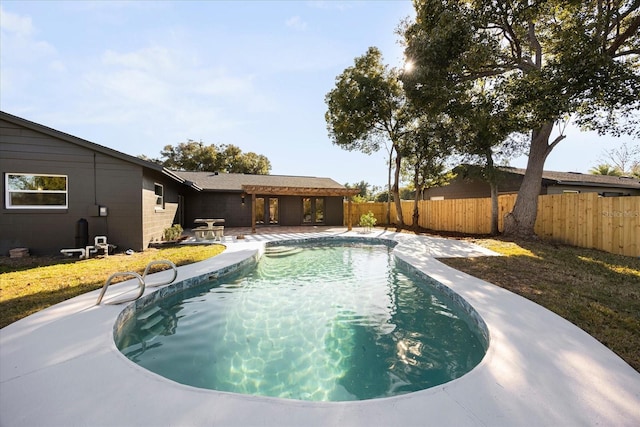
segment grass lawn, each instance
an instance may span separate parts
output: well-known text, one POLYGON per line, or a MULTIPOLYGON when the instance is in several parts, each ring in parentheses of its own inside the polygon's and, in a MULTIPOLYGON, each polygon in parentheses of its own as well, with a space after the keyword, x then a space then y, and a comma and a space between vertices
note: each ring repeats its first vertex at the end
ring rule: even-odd
MULTIPOLYGON (((47 307, 81 294, 102 287, 109 276, 117 271, 132 271, 142 274, 147 264, 154 260, 168 259, 178 266, 197 262, 219 254, 225 249, 223 245, 180 246, 160 249, 151 249, 131 255, 119 254, 103 258, 94 258, 80 261, 76 258, 52 258, 30 257, 15 259, 0 256, 0 328, 47 307)), ((168 267, 160 265, 157 271, 168 267)))
POLYGON ((493 239, 469 239, 505 256, 499 257, 440 259, 447 265, 504 288, 531 300, 556 313, 586 331, 616 353, 640 373, 640 259, 611 254, 602 251, 541 242, 516 242, 493 239))
MULTIPOLYGON (((555 312, 589 333, 620 356, 640 373, 640 265, 640 259, 610 254, 600 251, 541 242, 518 242, 496 239, 483 239, 468 237, 464 239, 498 252, 505 256, 494 257, 442 259, 445 264, 519 294, 555 312)), ((219 245, 207 246, 188 246, 146 251, 129 256, 123 255, 80 261, 68 259, 51 260, 52 265, 39 265, 46 261, 39 258, 23 258, 23 265, 12 262, 7 258, 0 258, 0 327, 59 302, 102 286, 109 275, 117 271, 135 271, 141 273, 149 261, 168 258, 178 266, 202 260, 220 253, 224 248, 219 245)))

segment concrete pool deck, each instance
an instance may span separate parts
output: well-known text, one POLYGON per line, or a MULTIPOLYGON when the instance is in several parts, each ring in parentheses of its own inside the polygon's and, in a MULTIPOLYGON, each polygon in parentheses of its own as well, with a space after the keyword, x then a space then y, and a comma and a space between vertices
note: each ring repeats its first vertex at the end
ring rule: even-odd
MULTIPOLYGON (((351 402, 309 402, 225 393, 182 385, 154 374, 126 359, 116 347, 112 336, 115 319, 127 304, 94 306, 99 290, 63 302, 12 324, 0 330, 0 426, 192 426, 209 425, 232 426, 390 426, 394 425, 483 426, 640 426, 640 375, 620 358, 585 332, 548 310, 508 291, 448 267, 437 261, 436 257, 479 256, 492 255, 487 250, 462 241, 377 230, 365 235, 340 228, 305 234, 247 235, 244 241, 225 236, 226 252, 209 260, 179 268, 178 281, 217 270, 236 263, 259 252, 267 241, 316 236, 363 236, 391 239, 399 242, 394 251, 398 256, 453 290, 470 303, 486 322, 490 336, 489 350, 478 366, 461 378, 426 390, 389 398, 351 402)), ((116 298, 116 294, 136 288, 130 281, 109 288, 105 301, 116 298)), ((171 273, 164 272, 153 275, 150 281, 159 281, 171 273)), ((146 295, 160 288, 147 288, 146 295)))

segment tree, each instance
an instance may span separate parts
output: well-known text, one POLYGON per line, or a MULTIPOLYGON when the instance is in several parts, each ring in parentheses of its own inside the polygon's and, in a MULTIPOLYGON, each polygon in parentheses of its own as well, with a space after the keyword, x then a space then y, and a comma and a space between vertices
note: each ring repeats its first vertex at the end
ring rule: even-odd
POLYGON ((176 146, 170 145, 165 146, 161 153, 162 159, 156 161, 168 168, 186 171, 203 171, 233 173, 262 174, 269 174, 271 166, 267 157, 252 152, 244 153, 235 145, 206 145, 201 142, 189 140, 185 143, 180 143, 176 146))
POLYGON ((617 176, 621 176, 623 175, 622 171, 618 168, 608 164, 600 164, 595 167, 590 169, 588 173, 595 175, 617 176))
MULTIPOLYGON (((637 145, 629 147, 625 141, 619 148, 605 151, 606 159, 604 165, 610 166, 615 170, 619 171, 621 175, 632 175, 634 167, 637 167, 640 162, 640 145, 637 145)), ((600 168, 601 164, 597 167, 600 168)))
MULTIPOLYGON (((459 140, 458 147, 468 161, 480 166, 478 176, 489 184, 491 197, 491 235, 497 235, 499 219, 498 187, 504 176, 503 171, 496 166, 494 156, 501 160, 506 160, 522 150, 524 144, 522 136, 517 133, 523 127, 517 117, 510 114, 504 103, 497 98, 494 93, 485 90, 484 84, 480 84, 470 91, 471 98, 465 103, 464 114, 459 114, 455 119, 459 122, 457 136, 459 140)), ((470 169, 467 173, 474 173, 475 169, 470 169)))
POLYGON ((580 127, 616 135, 624 133, 640 135, 637 112, 640 107, 640 92, 639 53, 640 1, 624 2, 616 0, 567 1, 558 0, 520 1, 495 0, 416 0, 417 21, 408 28, 407 51, 417 67, 413 84, 407 87, 407 95, 413 101, 418 100, 430 80, 422 79, 421 68, 431 69, 430 60, 443 63, 443 74, 453 89, 479 79, 501 79, 492 83, 492 89, 506 98, 510 113, 519 116, 531 131, 527 169, 513 210, 505 220, 505 234, 526 237, 533 236, 544 163, 549 154, 566 136, 562 133, 550 140, 555 125, 571 116, 580 127))
POLYGON ((370 184, 364 181, 364 180, 361 180, 361 181, 353 184, 345 183, 345 187, 348 188, 355 189, 359 189, 360 191, 359 196, 365 200, 368 200, 370 197, 369 190, 370 184))
POLYGON ((453 175, 446 171, 446 162, 451 152, 449 145, 452 132, 451 124, 444 115, 432 120, 424 118, 416 129, 405 142, 401 148, 405 164, 405 173, 412 180, 414 206, 412 216, 412 228, 417 232, 419 228, 419 200, 421 200, 425 188, 444 185, 449 182, 453 175))
POLYGON ((396 207, 396 218, 398 225, 402 226, 402 214, 399 193, 399 179, 402 157, 398 149, 410 128, 411 119, 407 111, 406 100, 396 71, 383 65, 381 51, 371 46, 363 56, 355 58, 354 66, 348 68, 336 78, 336 87, 327 94, 325 99, 328 109, 325 115, 329 135, 333 143, 348 151, 357 150, 369 154, 379 150, 387 140, 391 143, 390 158, 395 150, 394 166, 395 170, 392 190, 396 207))

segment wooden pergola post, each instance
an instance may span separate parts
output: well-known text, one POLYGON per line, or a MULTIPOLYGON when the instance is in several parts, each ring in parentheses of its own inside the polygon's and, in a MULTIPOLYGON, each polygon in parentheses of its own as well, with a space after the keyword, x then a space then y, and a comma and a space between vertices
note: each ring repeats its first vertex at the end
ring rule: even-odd
POLYGON ((348 205, 347 214, 348 216, 347 221, 348 231, 351 231, 352 229, 352 202, 351 197, 348 197, 348 205))

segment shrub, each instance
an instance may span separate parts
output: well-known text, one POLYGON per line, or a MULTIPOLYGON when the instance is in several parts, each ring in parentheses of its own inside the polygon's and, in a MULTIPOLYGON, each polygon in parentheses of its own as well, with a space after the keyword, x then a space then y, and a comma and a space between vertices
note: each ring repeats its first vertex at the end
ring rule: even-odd
POLYGON ((183 228, 178 224, 174 224, 172 227, 165 229, 163 233, 163 237, 165 241, 174 241, 180 238, 181 235, 183 231, 183 228))
POLYGON ((369 232, 374 225, 375 227, 375 225, 377 221, 372 211, 367 212, 369 213, 363 214, 361 215, 360 220, 360 227, 364 227, 366 232, 369 232))

